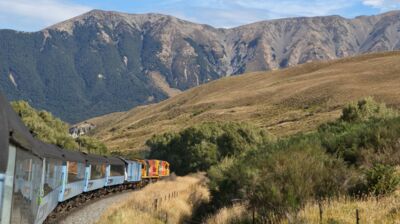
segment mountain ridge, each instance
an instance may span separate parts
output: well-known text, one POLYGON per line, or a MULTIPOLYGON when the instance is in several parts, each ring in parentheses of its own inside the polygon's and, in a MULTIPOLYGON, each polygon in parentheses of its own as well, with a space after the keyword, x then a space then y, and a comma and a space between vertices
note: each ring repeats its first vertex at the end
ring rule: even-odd
POLYGON ((130 14, 95 10, 82 15, 54 25, 37 32, 26 33, 7 30, 0 30, 0 78, 0 85, 11 100, 24 99, 31 103, 34 107, 47 110, 67 121, 73 123, 92 117, 113 112, 124 111, 136 106, 162 101, 176 93, 223 77, 257 71, 275 70, 313 61, 329 60, 373 52, 400 50, 400 10, 374 16, 365 16, 349 19, 338 16, 293 18, 262 21, 229 29, 217 28, 208 25, 198 24, 161 14, 130 14))

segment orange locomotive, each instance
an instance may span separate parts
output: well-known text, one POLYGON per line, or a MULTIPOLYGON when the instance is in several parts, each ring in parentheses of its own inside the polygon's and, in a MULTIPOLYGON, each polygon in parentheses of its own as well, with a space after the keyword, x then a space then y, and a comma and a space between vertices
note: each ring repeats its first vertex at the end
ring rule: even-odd
POLYGON ((170 175, 169 163, 166 161, 160 161, 159 168, 159 176, 161 177, 165 177, 170 175))
POLYGON ((157 179, 163 177, 169 176, 170 172, 169 163, 165 161, 157 160, 139 160, 142 164, 142 178, 145 179, 157 179))

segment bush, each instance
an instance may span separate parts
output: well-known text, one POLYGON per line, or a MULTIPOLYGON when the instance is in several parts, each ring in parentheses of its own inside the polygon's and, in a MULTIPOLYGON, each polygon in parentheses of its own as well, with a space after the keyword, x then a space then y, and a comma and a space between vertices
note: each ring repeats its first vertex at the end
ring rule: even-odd
POLYGON ((60 119, 56 118, 50 113, 46 111, 38 111, 31 107, 27 102, 23 101, 18 101, 10 103, 17 113, 25 124, 28 127, 35 137, 47 143, 56 145, 63 148, 70 149, 78 149, 78 144, 69 136, 68 129, 68 125, 61 121, 60 119))
POLYGON ((385 104, 380 104, 375 101, 372 97, 368 97, 355 103, 352 103, 348 105, 343 109, 341 118, 340 119, 344 121, 349 122, 363 121, 368 120, 372 118, 391 118, 397 116, 397 112, 389 108, 387 108, 385 104))
POLYGON ((107 150, 106 146, 101 142, 93 138, 86 136, 80 136, 80 137, 76 139, 76 141, 79 145, 79 150, 83 152, 85 152, 91 154, 105 155, 108 153, 107 150))
POLYGON ((227 123, 209 122, 187 128, 178 133, 167 133, 160 135, 154 136, 145 143, 151 148, 150 157, 170 161, 172 170, 179 175, 184 175, 192 172, 201 171, 207 171, 211 166, 215 165, 225 157, 237 155, 249 149, 259 147, 257 146, 268 141, 273 138, 260 129, 251 125, 244 123, 227 123))
POLYGON ((290 138, 270 143, 256 149, 251 149, 240 155, 231 158, 227 158, 217 165, 210 168, 208 175, 210 179, 210 190, 212 194, 213 203, 216 207, 220 207, 228 205, 237 200, 246 201, 251 207, 256 208, 258 216, 265 220, 271 218, 272 215, 281 216, 290 211, 295 212, 299 210, 308 200, 329 197, 346 192, 353 174, 353 170, 347 167, 343 161, 326 154, 316 135, 298 135, 290 138))
POLYGON ((343 158, 347 163, 358 165, 362 165, 364 158, 364 154, 371 150, 370 156, 378 157, 382 154, 393 151, 393 148, 398 147, 397 143, 400 136, 400 118, 392 118, 384 120, 376 119, 366 121, 350 123, 341 121, 321 125, 318 131, 319 138, 321 139, 323 147, 330 153, 334 155, 343 158))
POLYGON ((23 101, 17 101, 11 103, 12 107, 19 115, 26 126, 28 127, 35 137, 42 141, 47 143, 56 145, 62 148, 72 150, 79 150, 85 152, 99 154, 107 154, 108 151, 105 145, 99 141, 93 138, 86 136, 81 137, 77 139, 73 139, 69 134, 69 126, 64 122, 58 118, 54 117, 51 113, 43 110, 42 111, 38 111, 31 107, 27 102, 23 101))
POLYGON ((366 172, 367 187, 369 192, 375 195, 385 195, 393 192, 396 190, 400 183, 400 177, 397 173, 394 167, 392 166, 380 164, 376 164, 375 166, 370 169, 366 172))
POLYGON ((346 184, 351 172, 341 160, 332 157, 325 153, 325 151, 318 143, 317 139, 310 138, 306 140, 302 139, 296 140, 290 140, 276 144, 274 149, 270 150, 262 149, 243 158, 242 163, 242 167, 254 166, 254 172, 251 173, 247 172, 242 173, 245 181, 243 185, 246 196, 250 202, 251 206, 255 207, 260 215, 265 218, 269 218, 273 215, 283 215, 288 212, 297 212, 308 200, 334 196, 346 190, 346 184), (252 154, 257 154, 256 158, 252 154))

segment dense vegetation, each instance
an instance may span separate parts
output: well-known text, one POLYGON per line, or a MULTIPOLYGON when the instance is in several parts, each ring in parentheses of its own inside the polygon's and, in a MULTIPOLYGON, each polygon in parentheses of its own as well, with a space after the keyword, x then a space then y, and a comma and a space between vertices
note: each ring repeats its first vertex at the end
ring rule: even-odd
POLYGON ((217 123, 211 122, 194 126, 184 130, 179 133, 168 133, 156 136, 147 141, 147 144, 152 150, 149 157, 154 158, 162 158, 173 164, 173 171, 179 175, 183 175, 194 172, 207 170, 211 167, 218 164, 223 158, 239 155, 245 151, 255 148, 259 145, 265 144, 271 137, 267 135, 264 131, 254 126, 243 123, 217 123))
POLYGON ((107 154, 107 149, 105 145, 97 140, 93 138, 86 136, 82 136, 76 139, 71 137, 68 132, 68 124, 55 117, 50 113, 44 110, 38 111, 31 107, 27 102, 23 101, 16 101, 11 103, 12 106, 22 119, 26 126, 28 127, 35 137, 47 143, 53 144, 58 146, 62 148, 73 150, 78 150, 84 152, 96 154, 107 154))
POLYGON ((266 221, 274 218, 297 214, 308 201, 334 197, 341 195, 356 197, 367 195, 387 195, 397 189, 400 181, 399 176, 395 168, 400 162, 399 148, 400 130, 400 118, 395 111, 375 102, 371 97, 344 107, 342 115, 337 121, 323 124, 316 131, 306 134, 299 134, 281 139, 275 139, 247 124, 234 124, 208 123, 183 130, 179 133, 169 133, 159 136, 155 136, 146 143, 153 149, 150 155, 172 161, 174 171, 181 174, 203 170, 207 171, 210 179, 210 188, 213 197, 212 206, 217 208, 232 204, 233 201, 241 201, 255 210, 258 219, 266 221))

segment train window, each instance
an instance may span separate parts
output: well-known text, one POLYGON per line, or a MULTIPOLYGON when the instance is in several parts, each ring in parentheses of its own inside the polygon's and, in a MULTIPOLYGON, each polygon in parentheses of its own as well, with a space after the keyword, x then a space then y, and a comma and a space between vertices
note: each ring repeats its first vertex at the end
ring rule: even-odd
POLYGON ((32 160, 28 159, 24 160, 23 160, 21 164, 22 164, 21 170, 22 168, 21 178, 25 181, 30 181, 32 178, 31 173, 32 175, 32 160))
POLYGON ((111 165, 110 172, 110 176, 124 176, 125 174, 125 167, 122 165, 111 165))
POLYGON ((93 164, 91 166, 91 175, 90 179, 93 180, 105 178, 106 170, 106 165, 104 164, 101 165, 93 164))
POLYGON ((36 215, 38 211, 41 194, 41 183, 43 171, 43 161, 37 157, 32 154, 21 149, 17 148, 16 152, 15 175, 13 195, 11 223, 33 223, 36 218, 36 215))
POLYGON ((46 168, 45 173, 44 192, 44 196, 51 192, 57 188, 61 185, 62 166, 62 162, 57 160, 50 159, 46 159, 46 163, 45 164, 46 168))
POLYGON ((83 180, 85 176, 85 166, 83 163, 73 162, 68 162, 68 183, 77 182, 83 180))

